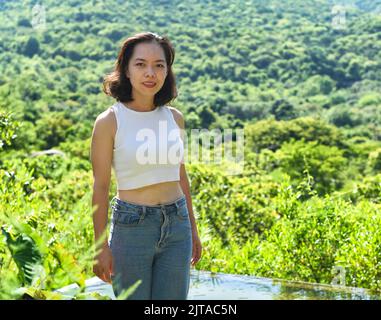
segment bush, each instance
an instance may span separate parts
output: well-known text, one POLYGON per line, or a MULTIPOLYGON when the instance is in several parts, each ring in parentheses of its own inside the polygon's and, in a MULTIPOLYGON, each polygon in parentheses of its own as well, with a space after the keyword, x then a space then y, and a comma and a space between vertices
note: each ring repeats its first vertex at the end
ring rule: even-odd
POLYGON ((361 202, 355 207, 349 202, 327 196, 323 199, 314 196, 306 202, 297 202, 297 193, 291 189, 286 189, 273 202, 282 217, 267 234, 267 241, 261 245, 260 254, 264 261, 263 266, 259 270, 261 275, 322 283, 331 283, 334 277, 332 273, 334 267, 342 267, 345 271, 346 285, 381 289, 381 265, 377 263, 381 248, 379 244, 381 240, 381 221, 380 208, 367 202, 361 202))
MULTIPOLYGON (((35 181, 25 165, 20 165, 15 172, 7 171, 0 169, 0 224, 2 228, 0 235, 0 265, 2 277, 0 279, 0 299, 21 299, 26 295, 35 299, 62 299, 63 297, 52 291, 76 282, 83 290, 86 277, 91 272, 93 252, 91 245, 93 238, 92 232, 91 215, 88 204, 90 200, 90 195, 88 191, 83 200, 74 205, 73 202, 67 202, 71 210, 65 212, 52 209, 50 198, 42 198, 37 195, 43 195, 46 190, 54 186, 41 177, 35 181), (25 186, 31 184, 36 193, 27 193, 25 186)), ((58 195, 61 202, 65 202, 67 197, 66 193, 62 192, 58 195)))
POLYGON ((200 227, 204 248, 203 258, 197 268, 219 272, 246 274, 264 277, 329 284, 343 280, 340 285, 367 288, 381 293, 381 266, 379 259, 381 252, 381 206, 365 201, 359 202, 356 206, 351 203, 335 196, 327 196, 321 199, 311 189, 311 185, 307 179, 297 186, 293 186, 289 176, 285 176, 278 188, 279 192, 272 200, 270 206, 274 213, 280 216, 270 229, 266 230, 262 237, 255 235, 245 243, 231 242, 227 244, 217 238, 212 238, 210 231, 206 226, 200 227), (309 198, 305 202, 301 198, 309 198))
POLYGON ((267 180, 266 178, 261 179, 258 177, 255 181, 251 179, 224 175, 222 170, 217 168, 209 168, 205 165, 190 165, 190 171, 191 189, 194 196, 192 202, 199 217, 201 223, 207 223, 211 228, 212 235, 221 239, 225 244, 231 241, 237 241, 240 243, 252 238, 255 234, 261 235, 264 231, 270 227, 276 218, 269 209, 270 197, 277 191, 277 184, 267 180))
POLYGON ((330 146, 336 146, 342 148, 346 148, 346 146, 343 142, 343 136, 341 131, 336 127, 321 120, 310 117, 304 117, 286 121, 277 121, 273 119, 263 120, 246 125, 245 129, 245 133, 247 148, 257 153, 262 149, 266 148, 275 151, 281 147, 283 143, 290 141, 291 139, 309 141, 316 141, 320 144, 330 146))
POLYGON ((40 49, 39 41, 35 38, 33 37, 29 37, 29 38, 24 44, 22 48, 22 54, 26 55, 28 57, 33 57, 34 55, 39 53, 40 49))
POLYGON ((319 144, 315 141, 311 142, 297 141, 292 141, 283 144, 281 149, 276 152, 275 157, 278 161, 281 170, 291 176, 292 179, 298 183, 304 179, 304 171, 308 170, 309 174, 314 178, 314 189, 321 195, 329 193, 343 186, 344 178, 343 171, 348 161, 343 156, 343 151, 342 151, 336 147, 332 147, 319 144))

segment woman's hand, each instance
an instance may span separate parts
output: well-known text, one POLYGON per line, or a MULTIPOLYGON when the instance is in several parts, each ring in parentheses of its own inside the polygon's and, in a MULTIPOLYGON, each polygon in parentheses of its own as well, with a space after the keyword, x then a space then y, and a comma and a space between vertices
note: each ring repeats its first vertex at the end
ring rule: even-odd
POLYGON ((193 241, 192 250, 192 258, 191 263, 193 267, 199 260, 200 260, 202 251, 202 247, 200 239, 198 235, 198 233, 192 233, 192 243, 193 241))
POLYGON ((95 263, 93 267, 93 271, 99 278, 105 282, 112 283, 111 276, 112 275, 114 275, 113 270, 113 259, 111 250, 108 245, 105 245, 102 249, 100 253, 95 257, 95 263))

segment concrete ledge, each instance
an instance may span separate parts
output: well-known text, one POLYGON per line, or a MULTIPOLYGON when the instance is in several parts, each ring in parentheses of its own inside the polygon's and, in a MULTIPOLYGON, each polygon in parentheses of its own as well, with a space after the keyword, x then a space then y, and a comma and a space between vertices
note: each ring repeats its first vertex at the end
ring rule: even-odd
MULTIPOLYGON (((191 282, 188 296, 188 300, 291 300, 380 300, 381 296, 373 294, 368 290, 359 288, 348 287, 336 285, 329 285, 292 281, 288 281, 277 279, 263 278, 245 275, 241 275, 218 273, 212 273, 208 271, 202 271, 191 269, 191 282)), ((104 282, 97 277, 86 280, 86 293, 97 293, 112 299, 116 299, 110 284, 104 282)), ((74 284, 55 291, 63 294, 69 299, 79 291, 78 285, 74 284)), ((96 298, 89 298, 89 300, 96 298)))

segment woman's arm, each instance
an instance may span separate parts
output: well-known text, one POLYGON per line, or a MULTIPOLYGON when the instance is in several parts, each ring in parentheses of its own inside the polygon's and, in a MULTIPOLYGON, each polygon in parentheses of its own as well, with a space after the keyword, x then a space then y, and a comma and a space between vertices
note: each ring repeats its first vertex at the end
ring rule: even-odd
POLYGON ((95 122, 92 136, 91 149, 91 159, 93 171, 93 192, 92 201, 93 215, 94 237, 96 248, 96 252, 95 263, 93 267, 93 272, 103 281, 111 283, 111 276, 113 273, 113 259, 111 251, 108 245, 107 227, 108 219, 108 199, 110 182, 113 145, 113 127, 114 115, 108 110, 98 116, 95 122), (103 240, 99 242, 102 237, 103 240))
MULTIPOLYGON (((108 218, 108 203, 109 189, 111 174, 111 168, 113 145, 113 136, 112 138, 110 123, 112 126, 110 113, 102 113, 96 119, 92 135, 91 150, 91 158, 93 173, 93 190, 92 205, 94 211, 94 206, 97 207, 93 213, 94 233, 95 242, 97 241, 106 230, 108 218)), ((102 247, 107 245, 107 239, 104 239, 102 247)))

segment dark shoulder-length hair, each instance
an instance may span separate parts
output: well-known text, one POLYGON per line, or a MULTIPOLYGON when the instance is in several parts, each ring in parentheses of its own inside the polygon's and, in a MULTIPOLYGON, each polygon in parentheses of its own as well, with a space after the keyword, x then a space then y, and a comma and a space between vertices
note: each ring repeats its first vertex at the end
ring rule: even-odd
POLYGON ((132 94, 132 86, 130 80, 126 77, 125 73, 134 48, 138 43, 155 41, 163 48, 167 65, 167 70, 168 72, 164 83, 160 91, 155 94, 154 101, 154 106, 161 106, 168 103, 177 97, 177 91, 175 77, 172 70, 172 65, 174 61, 175 51, 171 43, 167 37, 163 37, 151 32, 143 32, 134 35, 126 39, 122 44, 115 65, 114 71, 105 76, 103 82, 103 92, 121 102, 126 102, 133 101, 132 94))

